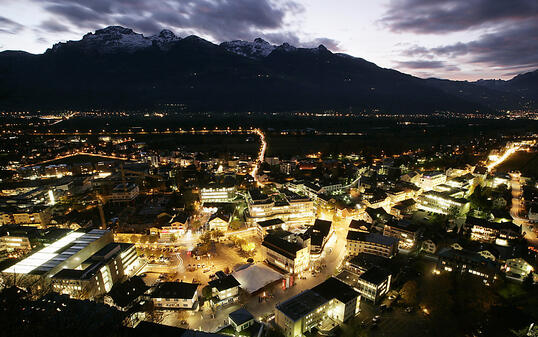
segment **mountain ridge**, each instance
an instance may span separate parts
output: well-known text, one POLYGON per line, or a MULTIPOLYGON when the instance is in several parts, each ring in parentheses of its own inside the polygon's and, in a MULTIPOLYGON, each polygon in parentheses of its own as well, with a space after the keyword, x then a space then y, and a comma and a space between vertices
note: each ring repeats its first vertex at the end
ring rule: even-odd
MULTIPOLYGON (((517 89, 496 88, 478 83, 419 78, 391 69, 382 68, 369 61, 345 54, 331 52, 323 45, 313 48, 298 48, 285 43, 278 46, 259 38, 251 42, 237 40, 216 44, 193 35, 181 38, 167 29, 148 37, 121 26, 111 26, 83 36, 82 40, 57 43, 43 54, 34 54, 11 51, 0 52, 0 70, 6 75, 0 78, 0 108, 11 109, 30 107, 105 107, 110 108, 133 107, 151 107, 157 104, 175 103, 183 104, 192 110, 245 110, 277 111, 343 109, 358 111, 375 110, 391 112, 475 111, 489 112, 501 109, 523 107, 527 102, 522 102, 523 84, 517 89)), ((536 79, 532 78, 519 82, 531 87, 536 79)))

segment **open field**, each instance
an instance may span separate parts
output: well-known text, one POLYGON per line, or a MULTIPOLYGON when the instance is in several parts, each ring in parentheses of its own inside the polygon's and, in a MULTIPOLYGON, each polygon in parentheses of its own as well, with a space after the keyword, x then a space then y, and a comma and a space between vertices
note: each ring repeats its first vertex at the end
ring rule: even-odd
POLYGON ((511 171, 516 170, 521 172, 523 176, 538 177, 538 152, 533 152, 519 151, 514 154, 508 159, 497 167, 497 172, 507 172, 511 171))

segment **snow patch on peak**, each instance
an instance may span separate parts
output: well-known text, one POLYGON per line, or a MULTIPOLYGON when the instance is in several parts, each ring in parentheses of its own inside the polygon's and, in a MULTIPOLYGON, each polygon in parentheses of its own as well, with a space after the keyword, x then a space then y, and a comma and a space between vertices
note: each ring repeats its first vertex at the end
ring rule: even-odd
POLYGON ((82 40, 55 44, 51 50, 57 51, 67 46, 75 47, 87 52, 107 53, 124 52, 132 52, 155 45, 163 50, 169 48, 171 43, 181 40, 174 33, 169 30, 163 30, 157 35, 146 37, 144 35, 134 32, 132 29, 119 26, 111 26, 97 30, 93 33, 89 33, 83 36, 82 40))
POLYGON ((221 46, 228 51, 236 54, 252 58, 262 58, 267 56, 277 47, 274 45, 272 45, 268 42, 260 38, 256 38, 253 42, 238 40, 230 41, 221 43, 220 47, 221 46))

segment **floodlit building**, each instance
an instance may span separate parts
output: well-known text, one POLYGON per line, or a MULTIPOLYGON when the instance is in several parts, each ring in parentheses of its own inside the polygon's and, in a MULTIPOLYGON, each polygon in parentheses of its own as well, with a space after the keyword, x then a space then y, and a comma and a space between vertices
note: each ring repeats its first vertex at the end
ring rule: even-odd
POLYGON ((496 223, 489 222, 488 220, 479 218, 472 217, 468 217, 466 223, 470 227, 471 233, 471 237, 470 235, 471 240, 483 242, 490 242, 488 243, 494 242, 499 234, 499 229, 496 223))
POLYGON ((397 254, 398 250, 398 239, 377 233, 367 233, 356 231, 349 231, 346 240, 347 241, 346 248, 347 255, 357 255, 360 253, 365 253, 377 255, 389 258, 397 254))
POLYGON ((3 271, 5 277, 16 277, 20 280, 24 279, 30 287, 40 279, 47 284, 51 282, 54 290, 58 292, 81 298, 91 298, 109 291, 114 283, 132 275, 141 266, 134 245, 113 242, 113 237, 110 231, 95 229, 88 232, 78 231, 72 231, 55 240, 50 244, 3 271))
POLYGON ((418 224, 411 222, 407 220, 399 220, 401 221, 391 222, 385 224, 383 234, 385 236, 393 237, 398 239, 400 249, 408 250, 413 248, 415 246, 419 232, 419 228, 418 224))
POLYGON ((198 309, 198 290, 199 284, 180 282, 161 282, 154 288, 150 295, 152 301, 155 307, 161 309, 198 309))
POLYGON ((444 184, 446 181, 446 176, 443 172, 439 172, 436 171, 432 172, 427 172, 423 173, 418 184, 418 186, 422 188, 424 191, 428 191, 433 189, 436 186, 440 184, 444 184))
POLYGON ((240 283, 236 280, 234 276, 229 274, 228 275, 220 271, 215 274, 217 278, 213 280, 208 283, 212 290, 212 304, 216 306, 222 305, 233 302, 238 299, 240 283))
POLYGON ((309 228, 305 234, 309 236, 311 241, 311 257, 319 257, 323 250, 327 242, 333 233, 334 232, 332 224, 332 221, 316 219, 313 226, 309 228))
POLYGON ((269 231, 276 230, 286 230, 286 227, 285 222, 278 218, 273 219, 257 222, 257 228, 258 234, 262 239, 267 235, 269 231))
POLYGON ((359 293, 364 297, 375 303, 390 291, 392 276, 390 272, 386 269, 374 266, 369 269, 359 276, 357 280, 357 288, 359 293))
POLYGON ((324 323, 331 320, 337 323, 342 323, 358 314, 360 309, 360 295, 351 287, 338 279, 331 277, 314 288, 304 291, 276 306, 275 311, 275 322, 286 337, 298 337, 313 329, 322 327, 324 323))
POLYGON ((277 234, 273 233, 266 235, 262 243, 262 255, 267 262, 292 274, 298 274, 308 269, 310 264, 310 252, 311 248, 310 243, 310 238, 304 239, 303 237, 286 232, 277 234))
POLYGON ((205 187, 200 189, 200 199, 202 203, 228 202, 230 202, 234 200, 236 196, 236 187, 233 185, 228 185, 224 186, 219 186, 205 187))
POLYGON ((211 230, 218 230, 223 232, 227 232, 229 224, 230 220, 230 216, 222 212, 218 212, 211 215, 211 216, 208 222, 209 228, 211 230))
POLYGON ((469 203, 466 199, 462 198, 456 198, 451 196, 447 193, 444 192, 432 191, 431 190, 424 193, 419 197, 417 205, 418 209, 439 214, 449 214, 452 210, 456 210, 461 213, 466 213, 469 209, 469 203))
POLYGON ((314 206, 313 202, 310 198, 302 196, 287 190, 285 190, 276 197, 270 197, 257 190, 250 190, 247 195, 247 202, 248 210, 246 218, 249 225, 254 225, 261 221, 279 218, 284 221, 289 225, 311 225, 314 220, 314 206))
POLYGON ((63 269, 51 277, 53 290, 59 293, 67 294, 76 298, 94 298, 104 294, 111 290, 113 285, 120 282, 133 275, 141 266, 140 260, 138 258, 134 244, 118 243, 110 243, 103 248, 81 263, 77 268, 69 269, 63 269))

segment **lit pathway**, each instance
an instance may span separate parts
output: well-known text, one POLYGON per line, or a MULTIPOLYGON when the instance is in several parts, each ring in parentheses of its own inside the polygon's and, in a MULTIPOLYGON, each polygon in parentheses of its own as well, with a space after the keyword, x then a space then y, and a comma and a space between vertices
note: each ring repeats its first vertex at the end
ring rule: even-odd
POLYGON ((262 162, 263 163, 267 146, 267 145, 264 133, 259 129, 255 129, 254 131, 260 138, 261 145, 255 165, 251 172, 251 175, 258 185, 263 185, 263 182, 259 181, 258 174, 259 166, 262 162))

